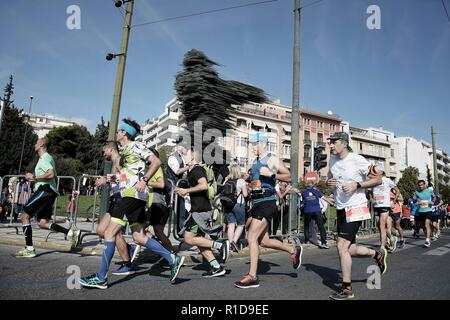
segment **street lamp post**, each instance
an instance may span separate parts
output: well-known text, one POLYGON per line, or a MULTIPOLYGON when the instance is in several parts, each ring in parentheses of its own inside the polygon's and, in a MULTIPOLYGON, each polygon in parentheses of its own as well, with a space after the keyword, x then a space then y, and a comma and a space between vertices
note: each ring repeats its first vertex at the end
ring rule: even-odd
MULTIPOLYGON (((28 125, 26 125, 23 140, 21 152, 20 162, 19 163, 18 174, 20 174, 22 165, 23 156, 25 143, 28 127, 28 125)), ((31 113, 32 106, 33 96, 30 96, 30 104, 29 108, 27 124, 29 123, 29 121, 31 113)))

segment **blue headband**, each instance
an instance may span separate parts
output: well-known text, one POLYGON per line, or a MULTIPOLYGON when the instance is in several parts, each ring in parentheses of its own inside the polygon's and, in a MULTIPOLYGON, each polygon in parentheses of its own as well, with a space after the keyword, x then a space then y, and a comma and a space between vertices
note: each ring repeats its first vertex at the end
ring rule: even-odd
POLYGON ((121 123, 119 126, 119 127, 120 130, 124 130, 126 132, 131 136, 129 137, 135 138, 137 134, 137 130, 133 127, 125 123, 121 123))

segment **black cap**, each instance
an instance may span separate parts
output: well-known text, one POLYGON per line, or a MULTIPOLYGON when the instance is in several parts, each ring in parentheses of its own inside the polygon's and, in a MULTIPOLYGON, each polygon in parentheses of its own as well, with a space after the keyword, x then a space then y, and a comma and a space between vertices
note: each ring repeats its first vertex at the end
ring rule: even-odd
POLYGON ((331 141, 342 140, 348 142, 349 142, 349 137, 347 133, 343 132, 336 132, 327 139, 331 141))

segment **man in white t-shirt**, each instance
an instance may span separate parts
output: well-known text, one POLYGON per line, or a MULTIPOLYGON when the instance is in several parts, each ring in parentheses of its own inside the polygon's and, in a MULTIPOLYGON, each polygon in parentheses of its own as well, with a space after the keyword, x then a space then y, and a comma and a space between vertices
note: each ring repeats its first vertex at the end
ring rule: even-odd
POLYGON ((379 267, 382 274, 387 270, 387 266, 386 261, 387 253, 385 249, 381 252, 362 246, 357 246, 355 243, 357 233, 361 224, 362 220, 370 219, 370 214, 367 204, 367 200, 364 189, 377 186, 381 183, 381 176, 375 167, 371 165, 365 158, 349 151, 349 139, 348 134, 342 132, 338 132, 329 137, 329 142, 331 153, 327 185, 333 188, 334 199, 337 210, 337 246, 342 273, 343 281, 342 288, 338 291, 329 296, 335 300, 343 300, 352 299, 354 296, 351 285, 351 276, 352 256, 365 257, 370 257, 374 258, 379 267))

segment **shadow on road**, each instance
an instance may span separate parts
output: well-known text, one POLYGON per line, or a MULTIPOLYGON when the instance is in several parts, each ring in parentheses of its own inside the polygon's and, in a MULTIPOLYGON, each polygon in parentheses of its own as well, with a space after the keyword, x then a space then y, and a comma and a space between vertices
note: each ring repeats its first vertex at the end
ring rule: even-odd
MULTIPOLYGON (((311 271, 317 274, 323 279, 322 283, 331 289, 335 291, 339 289, 342 282, 341 271, 336 269, 332 269, 327 267, 310 264, 302 264, 306 271, 311 271)), ((352 280, 353 283, 360 282, 364 283, 368 280, 365 279, 361 280, 352 280)))

